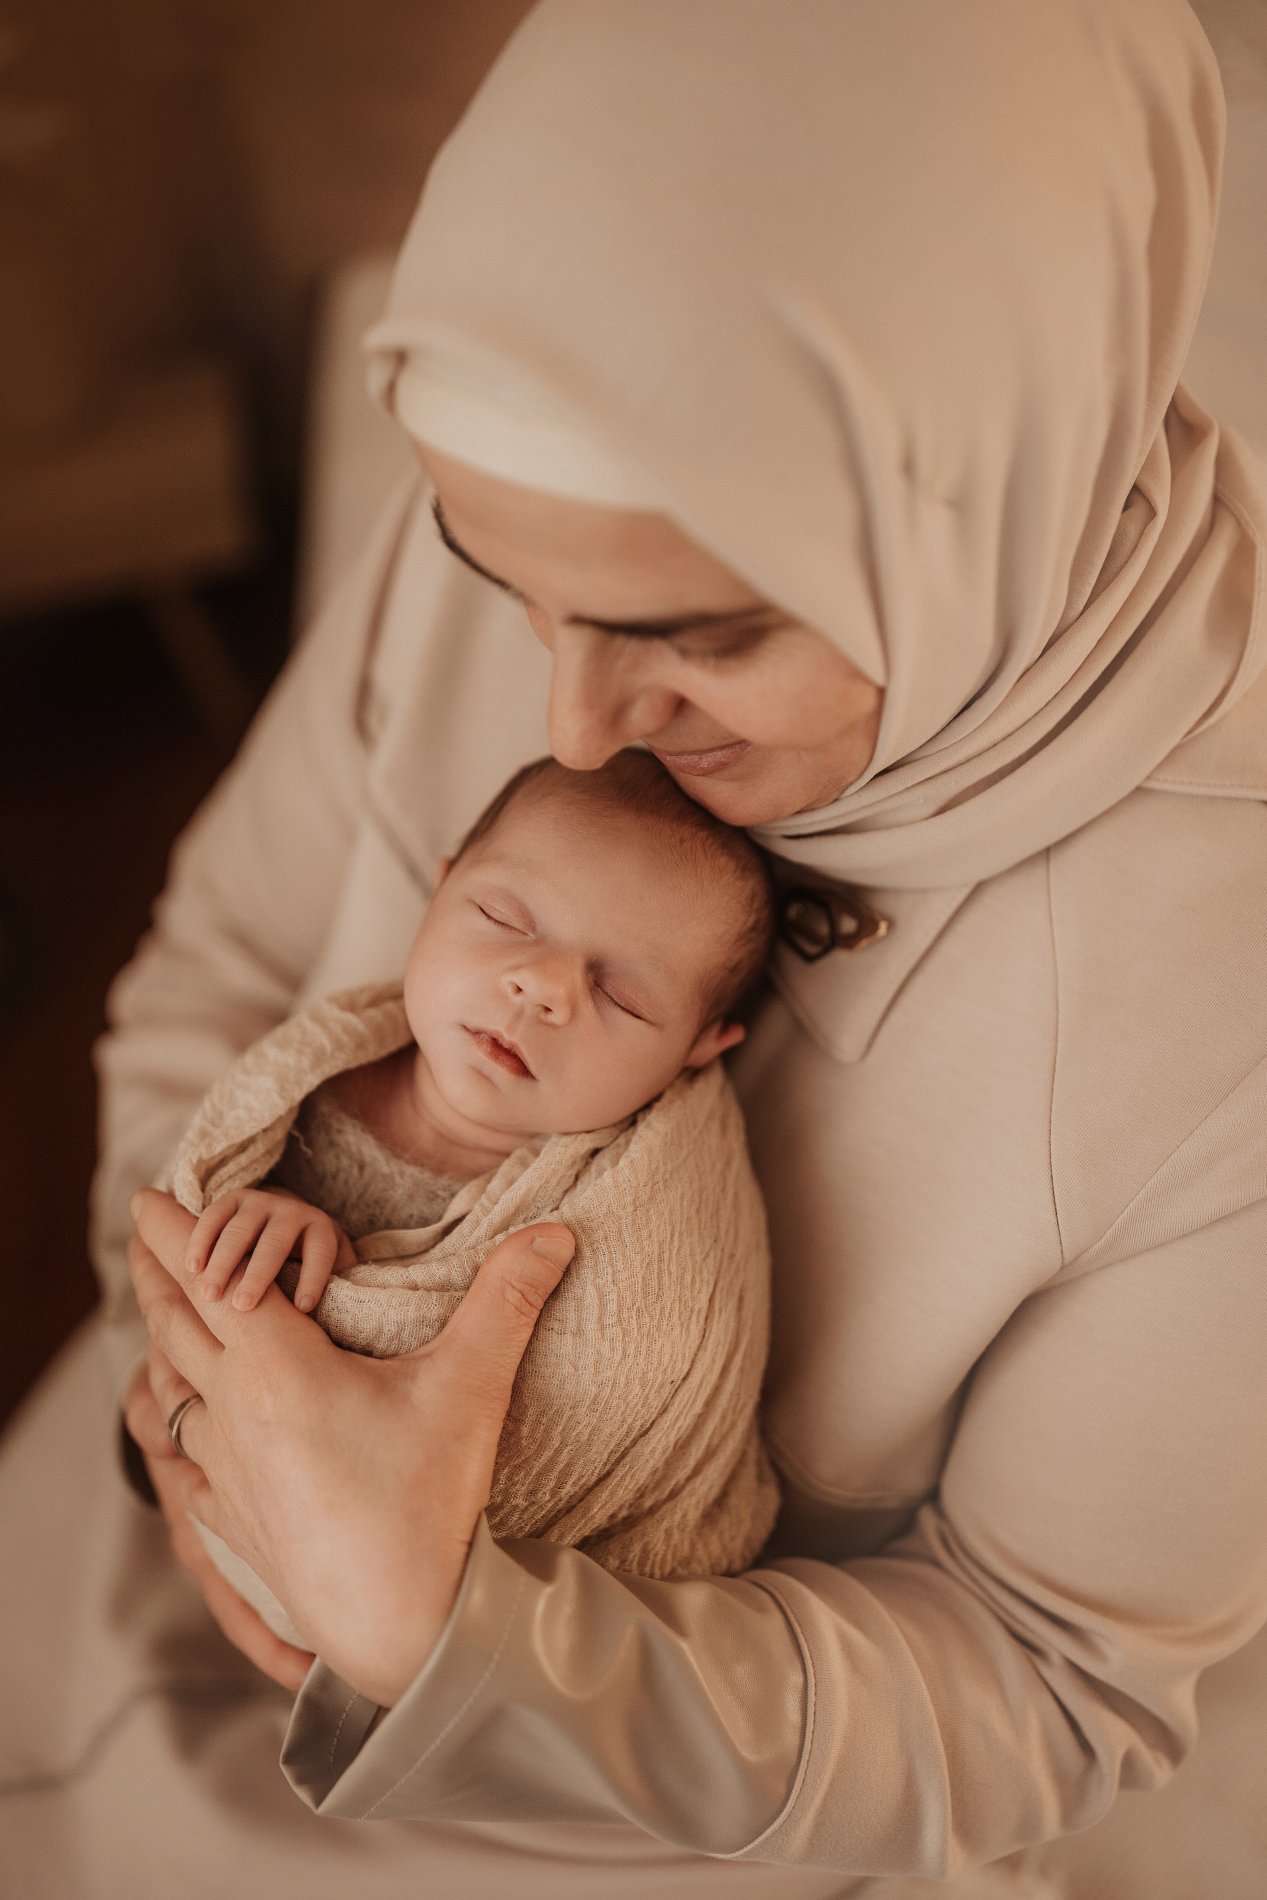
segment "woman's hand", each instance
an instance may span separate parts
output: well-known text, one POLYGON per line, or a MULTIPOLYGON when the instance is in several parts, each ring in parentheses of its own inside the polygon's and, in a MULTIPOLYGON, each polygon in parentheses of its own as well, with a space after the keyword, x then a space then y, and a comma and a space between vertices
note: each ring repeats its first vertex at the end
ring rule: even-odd
MULTIPOLYGON (((166 1417, 154 1395, 149 1368, 141 1365, 132 1379, 124 1409, 128 1429, 141 1451, 168 1528, 174 1556, 202 1590, 210 1613, 228 1640, 268 1677, 296 1694, 313 1662, 312 1654, 288 1644, 274 1634, 217 1569, 188 1517, 192 1490, 202 1482, 197 1467, 174 1450, 167 1434, 166 1417)), ((179 1380, 168 1364, 163 1382, 179 1380)), ((160 1356, 154 1348, 153 1358, 157 1365, 160 1356)))
POLYGON ((475 1527, 488 1499, 496 1450, 516 1371, 538 1316, 572 1254, 573 1236, 555 1224, 524 1229, 495 1248, 441 1336, 413 1354, 382 1361, 343 1352, 271 1286, 253 1312, 189 1299, 179 1265, 195 1222, 171 1197, 147 1190, 133 1201, 139 1232, 129 1252, 134 1284, 155 1348, 149 1378, 163 1419, 193 1389, 206 1401, 187 1411, 180 1436, 189 1456, 171 1493, 239 1553, 273 1591, 318 1654, 354 1688, 386 1707, 394 1703, 430 1656, 454 1603, 475 1527))

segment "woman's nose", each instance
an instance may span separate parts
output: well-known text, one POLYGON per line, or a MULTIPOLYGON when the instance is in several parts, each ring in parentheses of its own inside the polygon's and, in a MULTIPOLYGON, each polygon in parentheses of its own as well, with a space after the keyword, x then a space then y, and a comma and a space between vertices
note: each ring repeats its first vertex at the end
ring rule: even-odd
POLYGON ((561 764, 578 770, 596 769, 621 748, 664 729, 679 705, 679 694, 655 678, 655 654, 629 653, 630 643, 591 629, 557 628, 552 641, 553 661, 548 723, 551 751, 561 764))
POLYGON ((512 1000, 534 1011, 549 1022, 561 1025, 571 1020, 575 1005, 575 975, 564 958, 539 947, 534 954, 518 960, 503 974, 502 987, 512 1000))

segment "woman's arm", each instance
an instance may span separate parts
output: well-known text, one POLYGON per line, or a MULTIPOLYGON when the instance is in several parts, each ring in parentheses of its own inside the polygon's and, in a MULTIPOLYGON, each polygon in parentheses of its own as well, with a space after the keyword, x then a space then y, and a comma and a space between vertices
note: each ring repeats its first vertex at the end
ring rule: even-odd
MULTIPOLYGON (((297 1703, 284 1761, 293 1783, 320 1812, 350 1817, 628 1821, 685 1849, 862 1873, 938 1876, 1094 1822, 1122 1788, 1152 1788, 1167 1777, 1194 1739, 1193 1686, 1201 1670, 1246 1642, 1267 1613, 1267 1385, 1262 1376, 1267 1206, 1260 1201, 1150 1249, 1118 1255, 1028 1301, 985 1354, 967 1397, 940 1491, 905 1538, 875 1558, 839 1565, 788 1559, 735 1581, 654 1583, 609 1575, 575 1551, 477 1536, 456 1607, 429 1662, 388 1715, 319 1665, 297 1703)), ((1267 1125, 1267 1074, 1238 1089, 1227 1123, 1243 1132, 1267 1125)), ((1142 1203, 1125 1236, 1147 1234, 1151 1209, 1142 1203)))
POLYGON ((363 679, 386 581, 417 493, 396 497, 361 561, 290 659, 235 759, 178 842, 151 932, 113 986, 108 1001, 108 1030, 96 1050, 102 1090, 102 1152, 93 1192, 93 1250, 104 1292, 108 1347, 120 1384, 147 1349, 125 1268, 130 1194, 157 1179, 202 1094, 237 1054, 287 1013, 325 938, 363 806, 366 750, 359 723, 363 679))

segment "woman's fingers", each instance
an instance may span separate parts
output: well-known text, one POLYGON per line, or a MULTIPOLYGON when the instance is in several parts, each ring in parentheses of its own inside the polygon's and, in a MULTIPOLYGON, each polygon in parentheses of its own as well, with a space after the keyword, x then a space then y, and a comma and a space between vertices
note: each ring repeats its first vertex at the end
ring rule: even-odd
MULTIPOLYGON (((278 1679, 294 1687, 306 1658, 274 1648, 267 1633, 212 1580, 182 1523, 186 1511, 222 1537, 266 1582, 332 1668, 361 1692, 389 1705, 417 1675, 452 1609, 473 1531, 487 1499, 497 1443, 517 1367, 536 1321, 575 1249, 571 1233, 552 1222, 514 1235, 494 1249, 440 1338, 421 1353, 380 1361, 341 1352, 272 1286, 252 1313, 189 1300, 186 1286, 138 1239, 129 1250, 134 1276, 154 1345, 153 1396, 162 1423, 190 1387, 204 1398, 185 1413, 181 1437, 189 1458, 161 1452, 152 1461, 173 1535, 228 1636, 278 1679)), ((166 1245, 186 1239, 188 1216, 172 1222, 161 1198, 146 1196, 141 1225, 166 1245)), ((160 1444, 158 1421, 137 1416, 148 1443, 160 1444)))
POLYGON ((450 1375, 459 1381, 460 1389, 477 1397, 500 1424, 508 1407, 515 1374, 544 1305, 557 1286, 575 1251, 575 1239, 567 1228, 552 1222, 521 1230, 499 1243, 483 1264, 437 1343, 450 1375))
MULTIPOLYGON (((212 1386, 222 1346, 171 1275, 145 1243, 135 1236, 128 1249, 128 1262, 140 1309, 153 1343, 180 1374, 199 1392, 206 1393, 212 1386)), ((161 1405, 163 1395, 156 1393, 161 1405)))
POLYGON ((206 1412, 205 1405, 195 1387, 181 1375, 155 1342, 150 1342, 148 1364, 149 1383, 163 1422, 164 1451, 201 1463, 194 1440, 197 1427, 194 1417, 196 1411, 206 1412), (200 1403, 188 1405, 179 1424, 180 1445, 179 1450, 171 1443, 169 1423, 178 1406, 194 1398, 200 1403))
POLYGON ((201 1588, 209 1611, 226 1638, 262 1672, 293 1693, 298 1691, 314 1659, 308 1652, 281 1641, 218 1571, 189 1517, 191 1509, 205 1521, 211 1496, 196 1466, 174 1455, 168 1446, 166 1453, 146 1461, 167 1524, 176 1560, 201 1588))
POLYGON ((260 1670, 293 1694, 300 1689, 315 1659, 313 1655, 287 1643, 275 1634, 218 1571, 208 1557, 205 1567, 195 1571, 188 1562, 184 1565, 201 1585, 208 1610, 226 1637, 260 1670))
POLYGON ((164 1455, 171 1449, 166 1427, 166 1418, 156 1398, 151 1384, 148 1364, 141 1364, 132 1375, 124 1402, 124 1418, 129 1433, 147 1460, 164 1455))
POLYGON ((194 1218, 170 1195, 154 1189, 144 1189, 134 1196, 130 1205, 141 1239, 168 1273, 182 1273, 185 1254, 195 1225, 194 1218))

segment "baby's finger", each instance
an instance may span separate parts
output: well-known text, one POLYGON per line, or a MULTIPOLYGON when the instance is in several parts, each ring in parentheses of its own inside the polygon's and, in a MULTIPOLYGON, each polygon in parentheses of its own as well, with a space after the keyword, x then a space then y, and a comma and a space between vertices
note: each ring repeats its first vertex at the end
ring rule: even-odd
POLYGON ((309 1226, 303 1237, 301 1272, 295 1289, 294 1304, 300 1311, 309 1312, 315 1307, 333 1271, 338 1253, 341 1236, 331 1223, 309 1226))
POLYGON ((216 1241, 199 1281, 198 1292, 208 1299, 219 1299, 233 1274, 256 1244, 270 1217, 268 1208, 262 1204, 256 1207, 247 1202, 241 1207, 224 1228, 216 1241))
POLYGON ((189 1237, 184 1254, 182 1264, 186 1273, 194 1277, 203 1271, 216 1241, 241 1204, 241 1195, 236 1193, 221 1197, 205 1209, 199 1216, 189 1237))
POLYGON ((295 1250, 301 1229, 298 1219, 274 1212, 256 1242, 249 1259, 245 1261, 241 1278, 233 1296, 233 1305, 241 1311, 253 1308, 263 1293, 277 1278, 282 1266, 295 1250))

